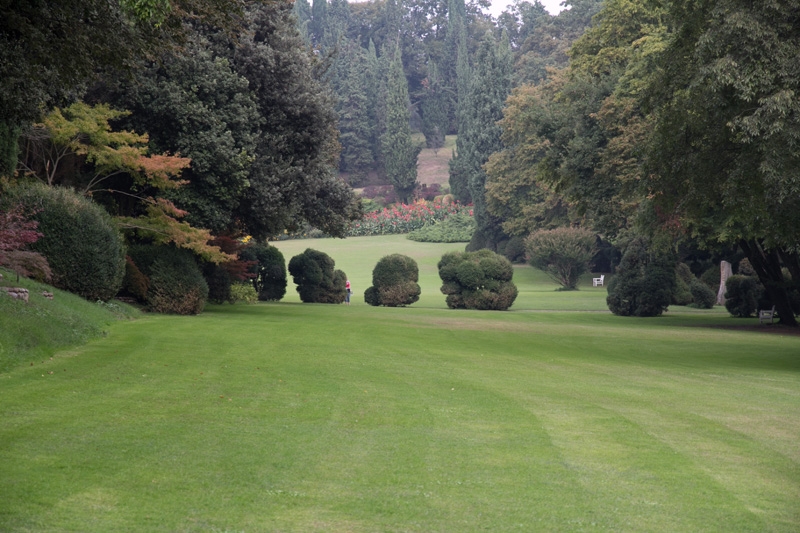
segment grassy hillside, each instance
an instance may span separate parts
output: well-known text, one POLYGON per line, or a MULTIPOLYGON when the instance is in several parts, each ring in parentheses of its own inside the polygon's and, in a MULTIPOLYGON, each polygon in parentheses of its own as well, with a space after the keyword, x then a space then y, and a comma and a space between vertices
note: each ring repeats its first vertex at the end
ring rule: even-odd
POLYGON ((199 317, 153 316, 110 324, 107 335, 33 365, 23 364, 0 376, 0 531, 220 531, 350 532, 597 531, 797 531, 800 527, 800 418, 800 337, 728 328, 757 321, 732 319, 718 311, 691 313, 678 309, 656 319, 622 318, 600 311, 604 293, 586 286, 574 293, 559 292, 529 269, 517 270, 522 302, 506 313, 446 310, 431 268, 441 250, 394 238, 280 243, 286 254, 293 245, 328 249, 363 289, 376 257, 396 250, 416 254, 424 268, 423 295, 427 300, 403 309, 301 304, 295 299, 275 304, 211 306, 199 317))
POLYGON ((13 287, 23 287, 29 289, 29 300, 27 304, 0 294, 0 373, 25 363, 44 360, 59 350, 82 344, 93 338, 103 335, 106 328, 118 319, 138 314, 132 307, 120 303, 100 304, 89 302, 77 296, 25 278, 16 279, 16 274, 4 269, 0 269, 4 277, 0 282, 0 286, 13 287), (52 301, 42 296, 43 291, 55 293, 52 301))

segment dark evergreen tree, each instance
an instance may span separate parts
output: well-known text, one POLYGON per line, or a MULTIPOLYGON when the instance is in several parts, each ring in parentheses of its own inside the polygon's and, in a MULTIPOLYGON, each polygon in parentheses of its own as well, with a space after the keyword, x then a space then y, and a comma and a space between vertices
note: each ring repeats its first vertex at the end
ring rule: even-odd
POLYGON ((256 139, 261 121, 254 97, 251 93, 246 79, 235 72, 230 60, 215 52, 212 41, 196 32, 190 38, 185 53, 170 54, 140 70, 136 81, 124 80, 116 87, 111 87, 108 95, 116 106, 133 112, 123 124, 129 130, 148 132, 152 151, 157 153, 172 152, 192 159, 191 166, 181 174, 190 182, 169 194, 177 206, 189 212, 186 220, 195 226, 221 232, 236 229, 235 213, 248 185, 251 163, 256 150, 256 139))
POLYGON ((502 113, 510 88, 510 80, 512 67, 510 50, 505 39, 498 43, 488 31, 478 51, 466 101, 468 105, 464 107, 459 130, 459 144, 457 158, 453 166, 459 179, 466 179, 466 184, 473 202, 477 230, 468 248, 473 249, 487 248, 495 249, 503 236, 497 220, 493 220, 487 211, 485 195, 486 173, 483 167, 491 154, 502 149, 501 136, 501 128, 497 123, 502 117, 502 113))
POLYGON ((337 62, 338 72, 335 91, 338 96, 337 103, 337 111, 339 118, 339 141, 341 145, 340 171, 349 173, 349 185, 357 185, 363 182, 369 171, 375 166, 371 146, 373 127, 370 121, 367 91, 367 58, 366 51, 353 41, 343 40, 337 62))
POLYGON ((295 0, 293 6, 293 13, 296 19, 298 30, 303 37, 309 43, 311 38, 310 31, 311 31, 310 26, 312 18, 311 10, 311 6, 307 0, 295 0))
POLYGON ((258 113, 264 121, 249 179, 249 186, 237 212, 241 224, 255 237, 272 236, 286 229, 296 229, 306 222, 332 235, 344 235, 350 217, 355 215, 353 191, 337 176, 336 169, 339 158, 334 101, 329 89, 315 76, 316 58, 307 52, 291 19, 291 5, 279 3, 259 7, 252 14, 252 33, 244 37, 235 57, 234 66, 248 81, 256 102, 258 113))
POLYGON ((424 95, 421 103, 422 119, 422 129, 426 139, 426 146, 436 151, 443 146, 448 128, 448 102, 450 93, 445 86, 436 64, 429 60, 428 76, 423 82, 424 95))
POLYGON ((395 47, 388 68, 385 98, 386 114, 385 130, 381 138, 381 148, 384 170, 398 197, 402 201, 408 203, 412 199, 412 195, 417 183, 417 160, 421 147, 413 143, 409 124, 409 104, 407 83, 403 71, 399 48, 395 47))
POLYGON ((322 43, 327 23, 327 13, 328 7, 327 0, 313 0, 311 9, 310 34, 312 42, 316 45, 322 43))
POLYGON ((382 95, 383 91, 383 62, 378 58, 375 43, 371 39, 368 44, 366 59, 365 80, 367 116, 372 129, 370 143, 370 147, 376 170, 382 174, 383 167, 380 140, 385 126, 383 101, 382 95))

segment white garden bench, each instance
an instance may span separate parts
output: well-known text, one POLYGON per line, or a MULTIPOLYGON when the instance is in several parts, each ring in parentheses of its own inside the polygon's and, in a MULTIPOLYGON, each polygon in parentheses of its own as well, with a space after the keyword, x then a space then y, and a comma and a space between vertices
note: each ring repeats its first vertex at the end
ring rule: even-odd
POLYGON ((604 275, 602 275, 598 278, 593 278, 593 286, 595 287, 600 286, 604 286, 604 275))
POLYGON ((774 321, 775 315, 775 306, 773 306, 771 310, 759 310, 758 315, 760 324, 764 324, 768 320, 771 325, 774 321))

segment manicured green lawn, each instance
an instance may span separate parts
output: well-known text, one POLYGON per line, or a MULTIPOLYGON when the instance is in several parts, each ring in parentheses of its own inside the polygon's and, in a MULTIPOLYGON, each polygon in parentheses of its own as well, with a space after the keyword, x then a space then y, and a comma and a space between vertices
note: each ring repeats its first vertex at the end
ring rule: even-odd
MULTIPOLYGON (((725 328, 757 321, 729 319, 723 312, 671 312, 657 319, 636 319, 574 309, 601 310, 604 292, 587 287, 574 293, 555 292, 532 272, 519 275, 522 304, 505 313, 446 310, 433 278, 441 246, 429 253, 407 243, 434 271, 423 275, 423 301, 405 309, 295 303, 211 306, 199 317, 149 316, 112 325, 106 338, 0 375, 0 531, 457 532, 488 531, 799 531, 800 521, 800 338, 782 330, 738 331, 725 328)), ((362 291, 368 283, 376 251, 349 241, 327 241, 350 248, 336 259, 362 291)), ((387 242, 377 257, 403 245, 387 242)))

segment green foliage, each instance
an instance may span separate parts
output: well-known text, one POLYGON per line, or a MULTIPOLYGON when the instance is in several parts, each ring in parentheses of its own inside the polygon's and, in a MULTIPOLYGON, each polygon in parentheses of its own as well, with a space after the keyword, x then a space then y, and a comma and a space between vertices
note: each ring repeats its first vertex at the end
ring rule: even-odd
POLYGON ((680 263, 676 265, 676 287, 670 303, 674 305, 688 305, 693 302, 693 298, 691 290, 691 284, 695 279, 689 267, 684 263, 680 263))
POLYGON ((757 311, 759 304, 759 300, 762 296, 763 288, 756 277, 739 275, 732 275, 726 281, 725 306, 732 316, 740 318, 744 318, 751 317, 757 311))
POLYGON ((479 45, 465 100, 459 100, 462 111, 459 121, 459 131, 457 141, 457 156, 451 166, 451 189, 455 194, 465 182, 474 206, 474 213, 477 229, 472 240, 484 238, 487 242, 471 243, 470 247, 476 249, 483 247, 496 248, 497 240, 498 221, 492 219, 486 209, 486 174, 484 166, 491 154, 502 149, 501 130, 497 123, 501 118, 506 99, 510 91, 512 60, 508 42, 504 39, 499 42, 488 31, 479 45))
POLYGON ((443 220, 437 223, 427 224, 421 228, 408 233, 407 238, 414 241, 423 242, 443 242, 447 243, 460 242, 469 242, 476 228, 474 218, 464 211, 452 214, 443 220))
POLYGON ((241 303, 252 304, 258 302, 258 294, 251 283, 241 282, 234 282, 231 286, 231 297, 234 303, 243 302, 241 303))
POLYGON ((127 295, 135 298, 141 303, 145 304, 149 287, 149 279, 145 276, 128 255, 126 259, 125 273, 121 290, 121 294, 127 295))
POLYGON ((337 101, 339 140, 342 146, 339 167, 340 171, 349 173, 349 182, 351 186, 356 186, 363 182, 374 165, 371 142, 374 133, 374 125, 369 119, 367 87, 367 52, 354 41, 346 40, 340 44, 340 50, 334 67, 336 74, 333 81, 334 90, 338 96, 337 101))
POLYGON ((673 261, 666 257, 648 251, 646 240, 637 237, 628 245, 615 275, 608 284, 607 304, 612 313, 622 316, 652 317, 661 315, 668 307, 675 289, 675 266, 673 261))
POLYGON ((0 5, 0 121, 19 126, 38 119, 42 111, 71 102, 89 84, 96 81, 99 71, 111 76, 129 75, 131 65, 141 58, 154 58, 165 49, 178 47, 185 42, 187 27, 184 23, 188 15, 212 27, 223 28, 233 34, 240 33, 243 3, 232 0, 126 0, 118 2, 99 0, 65 0, 56 2, 7 2, 0 5))
POLYGON ((256 243, 248 246, 239 253, 240 259, 246 261, 256 261, 255 265, 250 270, 256 275, 251 282, 258 295, 258 299, 264 301, 279 301, 285 296, 287 285, 287 275, 286 264, 283 254, 276 248, 267 244, 256 243))
POLYGON ((697 279, 693 279, 690 284, 690 290, 693 302, 693 306, 703 309, 712 309, 716 301, 717 294, 703 282, 697 279))
POLYGON ((410 305, 418 301, 421 291, 419 284, 419 270, 415 260, 402 254, 393 254, 380 259, 373 270, 372 279, 373 286, 369 287, 365 292, 364 298, 368 305, 393 307, 410 305))
POLYGON ((485 249, 473 252, 451 252, 443 255, 438 264, 439 276, 443 283, 441 291, 446 297, 448 307, 456 309, 460 308, 488 310, 506 310, 512 305, 518 294, 517 288, 512 281, 514 268, 506 258, 491 251, 485 249))
POLYGON ((531 266, 543 271, 565 289, 571 290, 576 288, 581 275, 589 271, 589 265, 596 250, 596 235, 588 229, 564 227, 550 230, 542 230, 535 232, 525 239, 525 246, 531 266))
POLYGON ((498 252, 513 263, 524 263, 526 260, 526 256, 525 241, 523 237, 517 236, 512 236, 506 241, 499 243, 498 248, 498 252))
POLYGON ((404 203, 410 203, 412 195, 417 183, 417 160, 421 147, 414 144, 410 131, 408 106, 409 102, 407 81, 403 73, 401 56, 399 48, 395 48, 393 56, 388 67, 388 77, 386 89, 385 116, 385 129, 381 136, 381 147, 382 161, 385 173, 396 192, 399 199, 404 203))
POLYGON ((38 222, 38 230, 44 235, 30 247, 47 258, 52 274, 52 282, 54 286, 80 295, 89 300, 107 300, 116 295, 121 286, 125 271, 125 248, 122 238, 107 212, 91 201, 67 189, 50 187, 40 184, 25 184, 9 191, 4 201, 20 203, 28 210, 36 213, 31 217, 38 222))
POLYGON ((8 124, 0 119, 0 177, 11 177, 16 169, 19 149, 19 128, 8 124))
POLYGON ((667 2, 665 6, 672 36, 654 63, 657 75, 648 80, 642 93, 656 123, 646 149, 647 165, 643 183, 658 212, 672 214, 657 220, 659 228, 669 231, 677 220, 682 228, 711 242, 738 244, 748 257, 776 308, 782 324, 797 326, 781 267, 781 263, 800 271, 797 244, 800 240, 800 152, 797 148, 800 135, 800 76, 796 76, 800 41, 800 12, 797 0, 770 2, 769 6, 737 0, 702 0, 695 2, 667 2))
POLYGON ((191 252, 171 246, 138 245, 130 247, 129 254, 134 263, 147 278, 149 282, 145 301, 149 310, 154 312, 187 315, 200 313, 203 309, 209 293, 209 288, 195 259, 191 252))
POLYGON ((213 263, 208 263, 203 266, 202 272, 208 288, 208 301, 217 304, 221 304, 225 302, 234 303, 234 301, 231 290, 233 280, 228 270, 221 266, 213 263))
POLYGON ((309 303, 341 303, 345 301, 346 295, 346 276, 344 272, 334 269, 335 263, 333 259, 325 253, 310 249, 306 249, 303 253, 295 256, 289 261, 288 270, 295 283, 302 302, 309 303))

